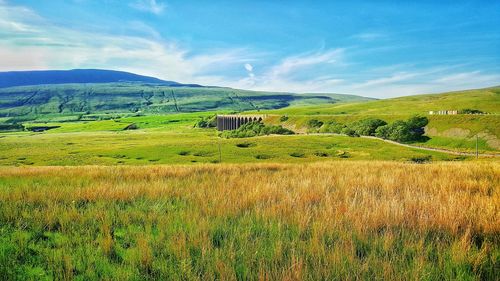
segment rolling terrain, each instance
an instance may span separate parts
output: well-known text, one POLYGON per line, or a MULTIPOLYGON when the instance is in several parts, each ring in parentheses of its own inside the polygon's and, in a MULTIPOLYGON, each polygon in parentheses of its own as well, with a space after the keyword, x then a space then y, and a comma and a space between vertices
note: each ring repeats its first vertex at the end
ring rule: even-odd
POLYGON ((191 84, 185 84, 137 75, 129 73, 99 70, 75 70, 58 72, 26 72, 0 73, 0 119, 0 123, 14 123, 25 120, 49 119, 62 120, 77 120, 88 115, 113 114, 153 114, 210 111, 220 110, 225 111, 239 112, 251 110, 274 109, 297 105, 331 104, 341 102, 366 101, 372 99, 351 95, 329 94, 301 94, 274 92, 259 92, 217 87, 207 87, 191 84), (1 88, 2 86, 19 84, 33 85, 1 88))
POLYGON ((304 94, 257 92, 225 88, 124 81, 99 83, 16 86, 0 89, 0 275, 8 280, 111 280, 168 279, 181 280, 390 280, 413 279, 438 280, 495 280, 500 258, 498 213, 500 169, 497 158, 464 156, 397 145, 376 139, 319 133, 320 127, 311 134, 310 121, 350 123, 367 118, 379 118, 391 123, 418 114, 430 118, 425 132, 429 139, 416 145, 470 151, 476 146, 474 135, 480 135, 478 146, 480 153, 498 153, 495 143, 499 136, 498 88, 376 101, 362 97, 331 94, 304 94), (216 114, 230 112, 265 114, 265 124, 282 125, 295 131, 295 135, 271 135, 243 138, 222 138, 214 128, 199 127, 200 121, 209 120, 216 114), (476 108, 492 114, 468 115, 427 115, 428 110, 476 108))
POLYGON ((269 115, 267 122, 274 124, 281 124, 297 131, 306 132, 308 122, 314 119, 325 123, 333 121, 347 124, 367 118, 378 118, 388 122, 406 119, 411 116, 416 115, 426 116, 430 121, 426 128, 426 136, 431 137, 424 145, 432 147, 443 148, 473 152, 475 148, 476 134, 479 138, 480 146, 490 151, 500 151, 500 87, 489 88, 437 94, 420 95, 355 103, 294 107, 283 109, 264 111, 269 115), (430 115, 428 111, 449 110, 461 110, 464 109, 478 109, 486 114, 430 115), (286 121, 280 121, 281 116, 288 116, 286 121))
POLYGON ((297 107, 271 111, 276 114, 311 115, 321 115, 325 114, 332 115, 397 115, 420 114, 428 114, 429 111, 471 109, 477 109, 489 114, 500 114, 500 86, 488 88, 460 91, 432 94, 417 95, 371 101, 366 103, 361 103, 330 105, 309 106, 297 107))

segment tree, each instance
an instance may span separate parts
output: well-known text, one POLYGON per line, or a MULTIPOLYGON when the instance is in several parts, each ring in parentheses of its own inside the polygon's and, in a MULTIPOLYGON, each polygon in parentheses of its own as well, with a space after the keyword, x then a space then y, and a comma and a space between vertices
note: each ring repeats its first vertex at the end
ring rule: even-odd
POLYGON ((421 116, 415 116, 410 118, 407 122, 411 135, 412 135, 411 140, 416 140, 420 139, 425 132, 425 131, 424 127, 427 126, 429 121, 427 117, 421 116))
POLYGON ((378 127, 375 131, 375 136, 382 138, 400 142, 416 141, 421 139, 423 134, 425 133, 424 128, 428 123, 428 118, 419 116, 415 116, 406 121, 400 120, 395 121, 391 124, 378 127))
POLYGON ((370 118, 367 119, 360 120, 356 122, 354 122, 351 126, 351 127, 357 134, 361 135, 370 136, 374 136, 377 128, 388 124, 384 121, 380 119, 370 118))
POLYGON ((324 124, 323 122, 316 119, 312 119, 308 121, 308 127, 311 128, 319 128, 324 124))
POLYGON ((346 126, 347 127, 344 127, 341 131, 342 134, 344 134, 348 136, 355 137, 359 137, 359 134, 354 130, 346 126))
POLYGON ((341 130, 347 127, 345 124, 339 123, 335 121, 329 121, 329 122, 325 124, 321 127, 319 131, 322 133, 335 133, 339 134, 343 131, 341 130))
POLYGON ((385 126, 381 126, 376 129, 375 136, 380 138, 387 139, 389 138, 389 135, 391 126, 389 125, 383 125, 385 126))

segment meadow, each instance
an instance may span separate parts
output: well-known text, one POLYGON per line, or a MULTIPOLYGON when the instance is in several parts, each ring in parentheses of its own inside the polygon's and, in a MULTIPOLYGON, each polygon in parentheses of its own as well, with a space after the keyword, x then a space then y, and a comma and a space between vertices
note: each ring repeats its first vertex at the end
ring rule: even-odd
POLYGON ((434 160, 465 160, 471 158, 397 146, 378 140, 327 135, 303 135, 281 136, 277 135, 240 139, 226 139, 218 137, 215 129, 192 128, 194 124, 203 116, 207 116, 211 113, 180 114, 132 117, 125 117, 118 120, 108 120, 83 122, 37 123, 26 123, 27 128, 32 125, 61 126, 43 133, 27 132, 13 132, 0 134, 0 165, 133 165, 166 164, 227 163, 274 162, 283 163, 295 163, 336 160, 386 160, 407 161, 413 158, 430 157, 434 160), (132 123, 138 126, 138 130, 123 130, 132 123))
MULTIPOLYGON (((220 138, 215 128, 197 128, 194 124, 216 112, 166 113, 180 109, 207 110, 199 106, 213 106, 194 94, 206 93, 205 98, 216 98, 213 104, 222 113, 230 113, 240 103, 230 95, 230 89, 180 89, 174 102, 159 92, 146 93, 135 84, 137 92, 128 94, 114 85, 103 86, 122 108, 102 108, 87 87, 57 86, 57 97, 29 102, 7 111, 0 121, 4 124, 22 124, 26 130, 0 131, 0 278, 9 280, 496 280, 500 274, 500 163, 497 158, 461 156, 394 145, 381 140, 337 135, 306 134, 309 120, 349 123, 371 117, 391 122, 405 119, 421 110, 408 104, 408 100, 425 103, 425 97, 410 97, 392 100, 386 111, 370 109, 387 101, 371 101, 310 107, 304 106, 257 112, 266 115, 265 124, 282 125, 300 134, 293 135, 273 135, 245 138, 220 138), (95 106, 96 112, 79 113, 81 106, 95 106), (65 100, 64 93, 79 92, 75 100, 65 100), (137 100, 137 95, 152 102, 127 103, 123 100, 137 100), (43 132, 29 131, 41 127, 53 128, 43 132), (222 96, 212 97, 210 91, 223 92, 222 96), (403 106, 413 109, 406 112, 396 111, 403 106)), ((479 152, 498 153, 499 118, 497 114, 481 115, 430 116, 426 132, 430 139, 417 145, 471 152, 475 146, 474 135, 480 135, 479 152)), ((265 108, 274 108, 273 98, 287 101, 278 107, 294 104, 324 102, 313 98, 288 100, 286 95, 275 96, 267 92, 268 98, 254 97, 265 108)), ((478 101, 487 92, 496 100, 497 92, 481 90, 454 100, 453 96, 431 97, 445 103, 478 101)), ((242 97, 242 110, 255 108, 256 103, 242 97)))
POLYGON ((0 167, 0 274, 4 280, 196 280, 495 280, 500 273, 500 165, 496 162, 443 162, 424 165, 381 161, 331 161, 311 164, 210 164, 191 166, 147 166, 13 167, 0 167))

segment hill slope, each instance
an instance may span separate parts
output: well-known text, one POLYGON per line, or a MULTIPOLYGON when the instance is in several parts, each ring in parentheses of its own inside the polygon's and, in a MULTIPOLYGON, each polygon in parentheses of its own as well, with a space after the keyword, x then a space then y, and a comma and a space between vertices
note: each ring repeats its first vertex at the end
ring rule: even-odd
POLYGON ((100 83, 98 84, 71 84, 27 86, 6 88, 0 89, 0 117, 21 117, 30 120, 49 115, 78 115, 112 113, 157 113, 180 112, 211 111, 221 110, 230 111, 239 111, 283 108, 292 105, 330 104, 345 101, 363 101, 371 99, 355 96, 347 96, 337 95, 333 96, 309 94, 280 93, 247 91, 227 88, 207 87, 190 87, 166 86, 155 84, 131 83, 100 83))
POLYGON ((359 114, 363 115, 368 114, 397 114, 401 115, 410 114, 426 114, 430 111, 447 110, 460 110, 465 108, 482 110, 484 112, 500 114, 500 87, 492 87, 490 88, 480 89, 434 94, 418 95, 372 101, 364 103, 348 104, 323 105, 297 108, 275 111, 275 113, 302 114, 308 115, 323 114, 359 114))
POLYGON ((428 117, 429 123, 426 129, 426 135, 432 138, 424 145, 432 147, 466 151, 471 152, 476 148, 476 136, 479 136, 479 148, 488 151, 500 151, 500 87, 489 88, 436 94, 411 96, 382 100, 370 101, 362 103, 352 103, 295 107, 265 111, 271 116, 265 120, 270 123, 284 125, 296 131, 308 131, 308 121, 315 119, 324 123, 332 121, 347 124, 366 118, 379 118, 387 122, 392 122, 396 120, 404 120, 415 114, 423 115, 428 117), (468 114, 448 115, 429 115, 429 111, 446 110, 459 110, 467 108, 477 109, 491 114, 475 115, 468 114), (289 115, 286 123, 280 122, 280 115, 289 115))
POLYGON ((100 83, 123 82, 133 82, 152 83, 173 86, 184 85, 176 82, 162 80, 152 77, 144 76, 121 71, 90 69, 76 69, 74 70, 59 70, 37 71, 22 71, 0 72, 0 88, 31 85, 57 84, 78 83, 100 83))

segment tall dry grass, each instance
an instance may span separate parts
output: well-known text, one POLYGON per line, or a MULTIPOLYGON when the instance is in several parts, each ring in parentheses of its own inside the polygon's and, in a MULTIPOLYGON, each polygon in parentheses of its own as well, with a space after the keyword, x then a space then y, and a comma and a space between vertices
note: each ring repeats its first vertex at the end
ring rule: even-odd
MULTIPOLYGON (((485 163, 436 163, 424 165, 388 162, 332 162, 301 165, 270 164, 128 167, 13 167, 0 169, 0 216, 2 240, 22 249, 35 245, 35 253, 6 250, 0 265, 16 268, 36 263, 46 275, 64 279, 82 276, 89 280, 107 277, 114 279, 152 278, 297 280, 338 279, 491 279, 499 276, 500 256, 500 164, 495 162, 485 163), (93 273, 89 267, 98 268, 93 273)), ((17 276, 17 272, 5 271, 8 276, 17 276)))

